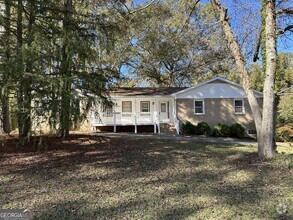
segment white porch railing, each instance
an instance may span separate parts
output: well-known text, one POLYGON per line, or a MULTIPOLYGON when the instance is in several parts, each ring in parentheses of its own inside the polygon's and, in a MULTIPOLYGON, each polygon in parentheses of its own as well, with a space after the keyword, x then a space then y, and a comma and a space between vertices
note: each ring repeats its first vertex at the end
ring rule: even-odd
POLYGON ((93 112, 91 115, 91 125, 92 127, 99 126, 114 126, 114 132, 116 132, 116 126, 123 125, 135 125, 135 133, 137 133, 137 125, 154 125, 154 132, 155 134, 158 130, 158 133, 160 133, 160 123, 159 116, 158 112, 93 112))
POLYGON ((124 125, 137 123, 138 124, 152 124, 156 122, 158 120, 156 119, 157 113, 155 112, 101 112, 97 113, 98 112, 94 113, 93 114, 91 118, 91 123, 97 125, 118 124, 124 125))
POLYGON ((160 133, 160 123, 159 116, 158 112, 93 112, 91 115, 91 125, 93 129, 96 126, 114 126, 114 132, 116 132, 116 126, 123 125, 134 125, 135 127, 135 133, 137 133, 137 125, 154 125, 154 133, 160 133))

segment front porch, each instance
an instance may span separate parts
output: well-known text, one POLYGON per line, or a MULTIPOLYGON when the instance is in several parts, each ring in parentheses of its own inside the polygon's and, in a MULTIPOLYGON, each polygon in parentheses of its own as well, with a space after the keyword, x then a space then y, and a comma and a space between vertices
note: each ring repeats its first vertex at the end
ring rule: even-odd
POLYGON ((117 130, 117 126, 134 126, 134 132, 137 133, 137 127, 143 125, 150 125, 154 126, 154 133, 160 133, 160 123, 166 122, 171 120, 161 119, 163 120, 161 120, 158 112, 95 112, 93 116, 91 118, 91 127, 94 129, 99 126, 113 126, 113 131, 116 132, 117 130))
POLYGON ((92 130, 96 130, 96 127, 107 126, 112 126, 114 132, 117 132, 117 126, 134 126, 134 132, 137 133, 138 131, 138 126, 153 126, 153 133, 160 133, 160 124, 167 123, 171 123, 175 124, 176 121, 174 103, 174 97, 116 97, 112 99, 113 101, 113 106, 106 108, 102 106, 96 106, 96 108, 92 110, 91 117, 91 124, 92 130))

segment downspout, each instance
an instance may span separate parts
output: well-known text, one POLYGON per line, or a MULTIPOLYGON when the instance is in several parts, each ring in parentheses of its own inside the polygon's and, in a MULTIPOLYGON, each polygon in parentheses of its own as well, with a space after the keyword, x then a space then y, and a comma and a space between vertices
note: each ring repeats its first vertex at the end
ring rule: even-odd
POLYGON ((135 128, 135 135, 137 132, 137 97, 135 97, 135 102, 134 100, 135 107, 134 111, 135 110, 134 118, 135 128))
POLYGON ((117 132, 116 121, 116 104, 117 102, 115 98, 114 101, 115 99, 114 103, 115 101, 114 108, 114 113, 113 117, 114 115, 113 120, 114 125, 113 128, 113 132, 116 133, 117 132))
POLYGON ((157 116, 157 100, 155 96, 154 101, 154 106, 153 115, 154 129, 154 133, 157 133, 157 118, 156 120, 157 116))
POLYGON ((174 113, 174 119, 177 119, 177 97, 174 97, 174 107, 173 105, 174 111, 173 109, 174 113))
POLYGON ((177 115, 177 98, 175 95, 174 100, 174 107, 173 105, 174 109, 174 122, 177 134, 178 136, 180 133, 180 128, 179 121, 177 115))

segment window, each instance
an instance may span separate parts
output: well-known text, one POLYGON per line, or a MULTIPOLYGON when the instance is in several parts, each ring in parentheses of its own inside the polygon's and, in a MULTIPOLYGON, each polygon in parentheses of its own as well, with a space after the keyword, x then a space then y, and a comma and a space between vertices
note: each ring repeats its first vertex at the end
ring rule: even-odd
POLYGON ((243 114, 245 113, 244 104, 244 100, 242 99, 235 99, 234 102, 234 110, 235 114, 243 114))
POLYGON ((132 112, 132 102, 130 101, 122 101, 122 112, 132 112))
POLYGON ((194 103, 194 112, 196 115, 200 115, 205 114, 205 111, 204 100, 195 100, 194 103))
POLYGON ((248 134, 255 135, 257 134, 257 131, 255 130, 248 130, 248 134))
POLYGON ((141 104, 141 112, 150 112, 150 102, 148 101, 142 101, 141 104))
POLYGON ((166 113, 167 111, 167 104, 165 103, 161 103, 161 112, 162 112, 166 113))
MULTIPOLYGON (((44 116, 44 108, 43 104, 45 104, 39 101, 35 101, 34 106, 35 104, 35 113, 37 117, 42 116, 44 116)), ((1 112, 1 108, 0 106, 0 110, 1 112)))
POLYGON ((126 113, 132 112, 132 102, 130 101, 122 101, 122 116, 125 117, 130 117, 131 115, 132 114, 128 114, 126 113))

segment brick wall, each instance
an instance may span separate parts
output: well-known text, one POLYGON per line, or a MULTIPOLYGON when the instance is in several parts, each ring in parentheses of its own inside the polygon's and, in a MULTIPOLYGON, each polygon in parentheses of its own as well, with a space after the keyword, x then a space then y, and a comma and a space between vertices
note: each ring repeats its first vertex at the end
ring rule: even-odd
POLYGON ((245 99, 245 114, 234 114, 234 99, 224 99, 218 98, 214 99, 204 99, 205 105, 205 115, 194 115, 194 99, 177 99, 177 115, 179 119, 183 122, 189 121, 195 125, 200 122, 206 122, 212 127, 218 123, 224 123, 228 125, 231 125, 235 123, 238 123, 242 125, 248 130, 255 130, 255 124, 254 126, 253 116, 250 108, 247 99, 245 99))

